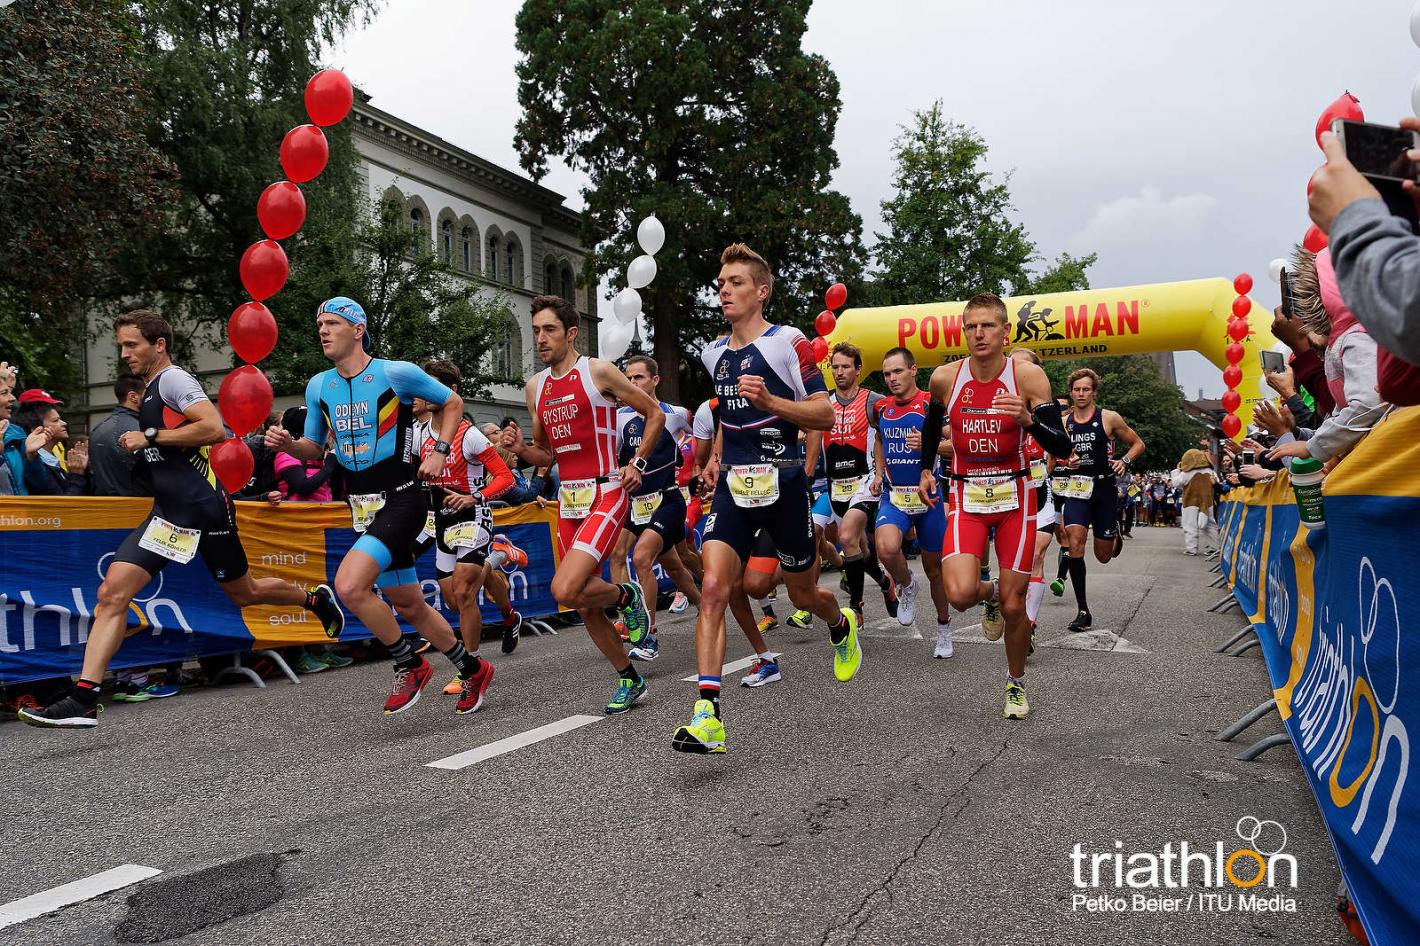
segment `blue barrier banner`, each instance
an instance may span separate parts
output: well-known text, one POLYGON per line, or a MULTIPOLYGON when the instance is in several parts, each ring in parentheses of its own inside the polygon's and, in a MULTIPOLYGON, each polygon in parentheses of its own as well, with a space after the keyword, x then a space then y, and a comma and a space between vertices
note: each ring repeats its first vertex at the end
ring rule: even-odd
POLYGON ((1420 727, 1420 688, 1408 684, 1410 673, 1420 674, 1420 635, 1402 633, 1402 623, 1411 614, 1405 602, 1420 603, 1420 572, 1415 566, 1414 522, 1420 521, 1420 474, 1414 463, 1420 435, 1420 408, 1394 413, 1327 477, 1324 487, 1326 527, 1313 530, 1301 524, 1285 472, 1268 484, 1229 493, 1219 512, 1224 567, 1235 597, 1257 632, 1281 715, 1323 815, 1355 905, 1372 944, 1420 943, 1420 809, 1410 771, 1409 729, 1420 727))

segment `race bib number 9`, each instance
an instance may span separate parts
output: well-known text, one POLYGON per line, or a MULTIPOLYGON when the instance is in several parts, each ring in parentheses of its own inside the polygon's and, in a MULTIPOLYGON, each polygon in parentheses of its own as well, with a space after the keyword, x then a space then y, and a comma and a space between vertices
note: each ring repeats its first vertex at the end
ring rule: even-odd
POLYGON ((597 495, 597 483, 595 479, 564 481, 559 487, 559 502, 560 514, 563 518, 574 519, 583 519, 589 515, 597 495))
MULTIPOLYGON (((365 532, 379 511, 384 507, 386 499, 384 492, 369 494, 351 494, 348 498, 352 516, 352 524, 355 531, 361 533, 365 532)), ((431 535, 434 530, 430 529, 431 535)))
POLYGON ((927 512, 929 508, 919 494, 917 486, 899 486, 895 485, 891 487, 890 500, 893 506, 910 515, 914 515, 927 512))
POLYGON ((845 503, 851 501, 854 496, 858 494, 866 478, 867 476, 843 480, 832 480, 830 490, 830 500, 835 503, 845 503))
POLYGON ((729 490, 735 504, 743 508, 754 508, 773 504, 779 497, 779 479, 776 468, 771 464, 731 465, 728 477, 729 490))
POLYGON ((1013 477, 972 478, 966 481, 964 491, 964 510, 970 513, 991 514, 1015 510, 1018 506, 1018 498, 1013 477))
POLYGON ((652 518, 661 505, 663 498, 663 493, 658 492, 634 497, 632 501, 631 518, 632 523, 636 525, 646 525, 650 523, 652 518))
POLYGON ((201 530, 179 527, 155 515, 150 522, 140 539, 140 547, 180 564, 185 564, 191 561, 197 553, 201 530))

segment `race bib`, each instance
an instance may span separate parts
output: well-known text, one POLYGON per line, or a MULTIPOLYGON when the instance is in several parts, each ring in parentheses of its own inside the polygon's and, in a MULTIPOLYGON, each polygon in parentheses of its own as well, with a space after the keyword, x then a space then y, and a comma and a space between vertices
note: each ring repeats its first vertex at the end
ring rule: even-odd
POLYGON ((754 508, 773 504, 779 497, 779 478, 774 464, 731 465, 728 476, 728 485, 734 504, 744 508, 754 508))
MULTIPOLYGON (((385 494, 382 492, 369 494, 350 494, 347 500, 351 510, 353 527, 355 531, 361 533, 365 532, 379 511, 384 507, 386 500, 385 494)), ((426 519, 426 525, 432 535, 433 529, 426 519)))
POLYGON ((1045 459, 1033 459, 1030 464, 1030 477, 1032 486, 1038 487, 1044 483, 1047 477, 1047 465, 1045 459))
POLYGON ((431 510, 427 513, 425 525, 423 531, 423 535, 434 536, 437 529, 434 511, 431 510))
POLYGON ((688 486, 681 486, 680 490, 687 506, 692 502, 692 492, 688 486))
POLYGON ((865 476, 844 480, 832 480, 830 488, 830 500, 835 503, 846 503, 859 493, 860 489, 867 477, 865 476))
POLYGON ((927 512, 930 508, 920 497, 917 486, 899 486, 895 485, 891 487, 890 500, 893 506, 910 515, 914 515, 927 512))
POLYGON ((1086 475, 1074 475, 1063 481, 1063 485, 1057 485, 1056 493, 1068 499, 1088 500, 1092 496, 1094 485, 1093 477, 1086 475))
POLYGON ((1013 477, 980 477, 966 480, 963 495, 963 505, 966 512, 978 514, 991 514, 1010 511, 1018 508, 1018 498, 1013 477))
POLYGON ((560 514, 563 518, 574 519, 587 518, 597 498, 597 483, 595 478, 562 482, 559 489, 559 500, 560 514))
POLYGON ((444 544, 448 547, 454 549, 478 549, 487 545, 491 537, 488 531, 479 520, 469 520, 453 524, 444 530, 444 544))
POLYGON ((139 541, 141 547, 171 561, 183 564, 190 562, 197 554, 201 530, 179 527, 159 517, 153 516, 139 541))
POLYGON ((664 495, 660 492, 632 497, 631 522, 636 525, 648 525, 661 504, 664 495))

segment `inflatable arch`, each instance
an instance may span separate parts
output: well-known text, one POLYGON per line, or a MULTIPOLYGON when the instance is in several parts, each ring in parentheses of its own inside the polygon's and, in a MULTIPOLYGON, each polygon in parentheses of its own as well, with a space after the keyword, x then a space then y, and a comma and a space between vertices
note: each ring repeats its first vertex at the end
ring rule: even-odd
MULTIPOLYGON (((1195 350, 1221 370, 1226 367, 1225 350, 1231 341, 1226 330, 1237 294, 1230 280, 1218 277, 1178 282, 1005 298, 1010 325, 1010 350, 1027 347, 1046 360, 1195 350)), ((886 351, 899 345, 913 351, 920 366, 931 367, 965 357, 961 328, 964 301, 914 305, 845 309, 839 317, 827 342, 849 341, 863 349, 865 371, 878 368, 886 351)), ((1271 331, 1272 314, 1254 302, 1248 316, 1251 333, 1243 343, 1246 353, 1240 366, 1244 378, 1237 389, 1243 400, 1237 412, 1244 432, 1251 422, 1254 405, 1262 399, 1263 383, 1259 352, 1275 344, 1271 331)))

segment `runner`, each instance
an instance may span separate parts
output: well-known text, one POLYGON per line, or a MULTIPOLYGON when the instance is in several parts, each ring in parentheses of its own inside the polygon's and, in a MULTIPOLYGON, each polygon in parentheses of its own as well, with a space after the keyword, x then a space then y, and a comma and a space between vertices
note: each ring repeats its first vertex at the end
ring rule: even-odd
POLYGON ((705 476, 716 488, 701 550, 706 573, 696 633, 700 693, 690 723, 677 729, 672 744, 679 751, 699 753, 725 752, 725 732, 719 702, 725 643, 724 612, 760 529, 772 535, 792 602, 827 622, 834 647, 835 678, 850 681, 862 663, 856 617, 850 608, 839 609, 833 595, 817 585, 818 557, 809 509, 809 490, 803 460, 796 455, 799 427, 826 430, 833 424, 833 411, 808 341, 796 328, 768 324, 762 312, 772 293, 772 275, 765 260, 741 243, 724 250, 718 282, 720 303, 730 327, 730 336, 709 345, 701 355, 720 399, 719 462, 712 457, 705 476))
POLYGON ((1059 416, 1051 402, 1048 380, 1040 367, 1009 358, 1003 352, 1010 324, 1004 303, 993 293, 980 293, 967 302, 961 325, 969 352, 968 359, 936 368, 931 379, 929 412, 923 428, 919 496, 931 505, 938 501, 934 469, 943 415, 949 419, 952 452, 946 534, 942 552, 944 582, 952 606, 962 611, 984 602, 983 631, 993 641, 1005 632, 1008 673, 1004 716, 1021 719, 1030 712, 1023 681, 1030 634, 1025 612, 1025 594, 1034 551, 1035 492, 1030 488, 1025 446, 1028 435, 1036 437, 1053 455, 1068 456, 1070 445, 1063 432, 1047 425, 1059 416), (992 582, 983 581, 980 572, 993 528, 1001 576, 992 582))
POLYGON ((172 329, 166 321, 149 310, 138 309, 116 318, 113 326, 122 361, 147 385, 139 410, 140 430, 123 433, 118 447, 138 455, 133 472, 135 485, 154 498, 148 517, 124 540, 110 562, 99 590, 85 648, 81 673, 73 692, 40 709, 21 709, 18 716, 29 725, 60 728, 87 728, 97 726, 104 673, 125 637, 131 600, 170 562, 187 563, 199 555, 214 579, 238 608, 261 604, 305 607, 319 619, 328 638, 338 638, 345 621, 329 586, 322 584, 309 592, 276 577, 253 579, 238 534, 233 503, 209 466, 209 448, 226 437, 219 412, 192 375, 171 363, 172 329))
POLYGON ((1099 374, 1088 368, 1080 368, 1071 373, 1068 379, 1072 409, 1064 415, 1065 426, 1075 448, 1068 475, 1056 475, 1055 490, 1065 496, 1063 518, 1069 544, 1068 568, 1078 607, 1077 617, 1069 625, 1070 631, 1081 632, 1091 627, 1092 619, 1086 596, 1085 537, 1093 529, 1095 558, 1101 563, 1108 563, 1123 550, 1123 540, 1118 536, 1116 476, 1127 472, 1145 449, 1145 444, 1117 412, 1100 408, 1095 403, 1100 383, 1099 374), (1127 453, 1121 459, 1112 459, 1115 438, 1127 446, 1127 453))
MULTIPOLYGON (((863 619, 863 591, 865 574, 872 577, 882 590, 889 615, 896 616, 898 610, 897 595, 892 581, 883 574, 865 534, 878 512, 878 498, 868 489, 875 476, 876 432, 872 420, 882 395, 860 387, 858 381, 862 367, 861 350, 849 343, 841 342, 833 347, 830 363, 836 389, 831 399, 834 409, 834 424, 822 441, 828 468, 830 502, 842 552, 844 574, 850 605, 857 613, 860 625, 863 619)), ((816 464, 815 448, 818 438, 810 438, 806 467, 812 469, 816 464)))
MULTIPOLYGON (((921 586, 914 579, 902 550, 905 534, 915 528, 923 566, 938 619, 934 658, 952 657, 950 605, 942 578, 942 548, 947 519, 942 504, 927 506, 917 492, 924 466, 922 455, 922 430, 928 414, 929 395, 917 387, 915 357, 906 347, 889 349, 882 362, 882 376, 892 396, 877 403, 872 418, 877 431, 874 472, 870 490, 879 497, 886 488, 887 498, 879 502, 875 523, 875 538, 881 560, 897 584, 898 601, 896 618, 906 628, 915 625, 915 601, 921 586)), ((926 465, 936 473, 935 462, 926 465)))
POLYGON ((629 642, 639 646, 650 632, 651 622, 641 587, 632 581, 614 585, 600 578, 603 561, 609 556, 626 520, 630 493, 635 493, 649 467, 649 457, 665 426, 665 415, 656 403, 609 362, 580 355, 574 347, 579 329, 579 316, 571 302, 555 295, 540 295, 531 300, 532 328, 538 357, 546 367, 526 384, 526 401, 532 420, 532 443, 525 443, 515 428, 504 429, 503 446, 533 466, 557 465, 560 478, 558 537, 560 560, 552 582, 553 597, 579 612, 594 643, 618 673, 618 687, 604 711, 609 714, 625 712, 644 697, 647 685, 629 658, 605 610, 615 606, 627 627, 629 642), (625 468, 617 468, 617 399, 646 419, 641 445, 625 468))
MULTIPOLYGON (((629 357, 625 371, 627 379, 656 403, 664 415, 664 428, 649 454, 649 465, 639 486, 630 494, 629 530, 634 538, 630 553, 649 616, 650 629, 645 639, 628 654, 634 659, 653 661, 659 653, 655 619, 658 587, 654 566, 658 561, 681 594, 698 606, 701 596, 690 573, 683 564, 675 548, 685 539, 686 508, 683 494, 674 479, 683 456, 676 439, 691 430, 691 417, 686 409, 656 400, 656 387, 660 381, 655 360, 645 354, 629 357)), ((627 466, 642 446, 645 419, 631 407, 622 407, 617 414, 619 445, 618 462, 627 466)))
MULTIPOLYGON (((1056 462, 1032 436, 1026 443, 1026 455, 1030 465, 1030 480, 1036 496, 1036 511, 1033 566, 1026 599, 1026 614, 1034 638, 1045 590, 1044 561, 1052 540, 1056 537, 1059 514, 1050 489, 1050 473, 1056 462)), ((1036 365, 1041 365, 1039 357, 1029 349, 1019 349, 1011 356, 1036 365)), ((1063 429, 1063 421, 1050 425, 1063 429)), ((1029 652, 1034 653, 1033 640, 1029 652)))

